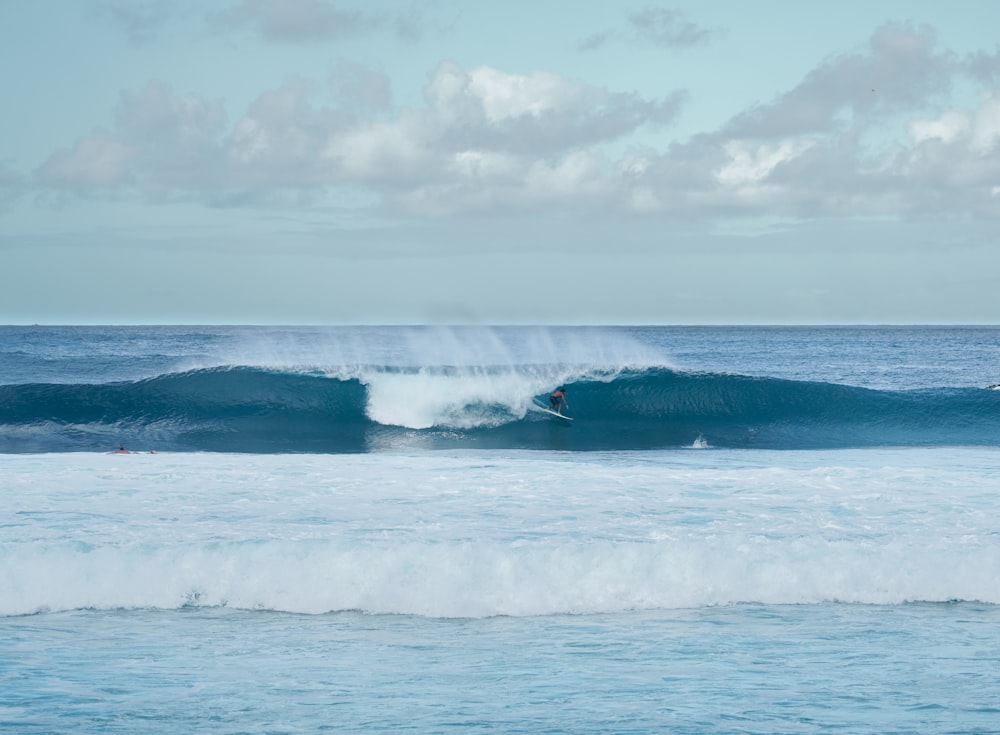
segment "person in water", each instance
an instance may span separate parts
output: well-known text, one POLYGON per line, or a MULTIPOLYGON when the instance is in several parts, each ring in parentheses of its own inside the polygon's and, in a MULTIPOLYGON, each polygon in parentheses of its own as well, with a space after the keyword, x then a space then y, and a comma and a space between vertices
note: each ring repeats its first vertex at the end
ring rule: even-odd
MULTIPOLYGON (((117 450, 110 452, 112 454, 129 454, 136 453, 126 449, 123 444, 119 444, 119 446, 117 450)), ((157 454, 156 450, 151 450, 147 453, 152 454, 157 454)))
POLYGON ((560 386, 550 394, 550 409, 561 415, 561 409, 563 405, 568 409, 569 407, 565 397, 566 390, 565 387, 560 386))

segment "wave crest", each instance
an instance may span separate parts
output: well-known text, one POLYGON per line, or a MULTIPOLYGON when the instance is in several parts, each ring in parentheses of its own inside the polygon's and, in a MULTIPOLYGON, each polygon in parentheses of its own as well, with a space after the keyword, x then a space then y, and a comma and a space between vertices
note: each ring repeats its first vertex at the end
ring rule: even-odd
POLYGON ((0 452, 104 450, 123 441, 134 448, 182 451, 309 452, 358 452, 398 446, 610 450, 685 447, 745 447, 781 449, 901 445, 994 445, 1000 443, 1000 392, 978 389, 929 389, 913 391, 880 391, 844 385, 714 373, 686 373, 663 368, 585 371, 568 366, 527 366, 403 368, 366 365, 337 375, 243 367, 215 368, 163 375, 138 381, 103 384, 33 384, 0 386, 0 452), (532 400, 565 383, 573 425, 532 410, 532 400))

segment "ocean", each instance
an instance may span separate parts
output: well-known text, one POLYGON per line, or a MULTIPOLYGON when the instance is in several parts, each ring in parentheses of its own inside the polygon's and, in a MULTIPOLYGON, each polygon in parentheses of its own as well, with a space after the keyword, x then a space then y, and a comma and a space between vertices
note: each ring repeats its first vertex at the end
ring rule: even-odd
POLYGON ((10 733, 1000 733, 1000 389, 1000 327, 22 327, 0 327, 0 728, 10 733), (565 386, 571 423, 536 410, 557 386, 565 386))

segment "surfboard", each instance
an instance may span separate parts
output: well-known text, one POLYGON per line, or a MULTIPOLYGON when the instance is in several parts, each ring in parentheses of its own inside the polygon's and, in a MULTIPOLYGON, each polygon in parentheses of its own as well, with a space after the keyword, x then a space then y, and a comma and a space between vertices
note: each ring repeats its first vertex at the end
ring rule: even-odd
POLYGON ((549 414, 555 417, 569 421, 575 420, 571 417, 563 415, 546 407, 543 403, 536 399, 533 402, 536 408, 541 411, 549 414))

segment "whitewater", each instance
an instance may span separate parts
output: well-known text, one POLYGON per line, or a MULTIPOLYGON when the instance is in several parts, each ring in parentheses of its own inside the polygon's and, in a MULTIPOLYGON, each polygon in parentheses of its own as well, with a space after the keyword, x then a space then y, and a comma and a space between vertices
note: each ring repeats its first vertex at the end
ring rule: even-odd
POLYGON ((999 390, 1000 329, 991 327, 754 328, 750 327, 490 328, 0 327, 0 727, 16 733, 364 732, 771 733, 996 733, 1000 661, 999 390), (565 384, 572 424, 532 411, 532 401, 565 384))
MULTIPOLYGON (((200 330, 75 330, 61 343, 51 331, 8 329, 0 398, 0 452, 96 450, 121 443, 154 450, 237 452, 361 452, 394 448, 620 450, 675 448, 699 443, 728 448, 789 449, 879 446, 994 445, 1000 443, 1000 391, 986 390, 994 363, 968 365, 968 356, 957 351, 953 358, 966 366, 962 375, 943 376, 923 364, 939 362, 933 349, 965 349, 941 331, 927 330, 881 345, 878 331, 832 331, 829 336, 840 362, 814 365, 725 350, 728 362, 697 356, 695 366, 675 366, 670 347, 687 336, 696 346, 703 337, 677 330, 460 329, 200 330), (570 432, 533 408, 557 386, 566 386, 578 422, 570 432), (881 346, 885 354, 870 357, 864 351, 881 346), (954 382, 934 383, 941 376, 954 382)), ((791 332, 779 349, 795 349, 805 333, 791 332)))

